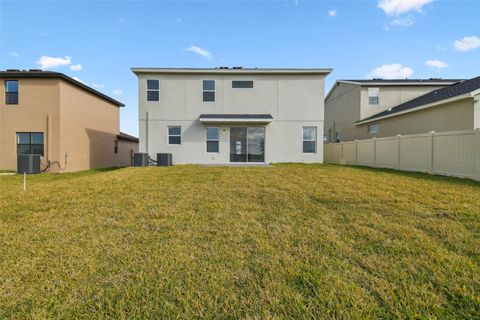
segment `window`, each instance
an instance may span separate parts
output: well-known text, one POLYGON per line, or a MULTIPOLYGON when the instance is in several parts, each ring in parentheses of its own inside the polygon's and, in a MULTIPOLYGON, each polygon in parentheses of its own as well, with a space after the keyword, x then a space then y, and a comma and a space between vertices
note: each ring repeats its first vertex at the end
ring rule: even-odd
POLYGON ((215 127, 207 127, 206 130, 206 152, 209 153, 218 153, 219 151, 219 128, 215 127))
POLYGON ((180 145, 181 143, 181 127, 179 126, 170 126, 172 127, 168 127, 168 144, 171 145, 180 145))
POLYGON ((6 99, 6 104, 18 104, 18 80, 7 80, 5 81, 6 99))
POLYGON ((379 88, 368 88, 368 100, 370 105, 378 105, 379 103, 379 88))
POLYGON ((317 137, 316 131, 317 127, 303 127, 303 153, 316 153, 316 135, 317 137))
POLYGON ((118 154, 118 140, 115 140, 114 143, 114 153, 117 154, 118 154))
POLYGON ((44 154, 44 134, 40 132, 17 132, 17 154, 40 154, 42 157, 44 154))
POLYGON ((253 81, 232 81, 232 88, 253 88, 253 81))
POLYGON ((380 132, 380 125, 378 124, 373 124, 368 126, 368 133, 371 134, 375 134, 380 132))
POLYGON ((215 100, 215 80, 203 80, 203 101, 206 102, 214 102, 215 100))
POLYGON ((160 93, 159 86, 159 80, 147 80, 147 101, 159 101, 159 91, 160 93))

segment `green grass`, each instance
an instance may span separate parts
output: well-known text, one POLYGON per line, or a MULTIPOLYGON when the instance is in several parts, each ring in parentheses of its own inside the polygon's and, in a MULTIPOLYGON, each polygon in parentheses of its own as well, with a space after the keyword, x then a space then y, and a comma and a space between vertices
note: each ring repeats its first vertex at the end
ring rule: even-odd
POLYGON ((354 319, 377 318, 451 318, 478 319, 480 314, 480 184, 473 181, 408 173, 327 165, 278 165, 270 167, 214 167, 178 166, 167 168, 129 168, 56 175, 48 174, 27 177, 27 192, 22 191, 22 176, 0 176, 0 318, 104 318, 121 319, 150 318, 300 318, 304 319, 333 318, 354 319))

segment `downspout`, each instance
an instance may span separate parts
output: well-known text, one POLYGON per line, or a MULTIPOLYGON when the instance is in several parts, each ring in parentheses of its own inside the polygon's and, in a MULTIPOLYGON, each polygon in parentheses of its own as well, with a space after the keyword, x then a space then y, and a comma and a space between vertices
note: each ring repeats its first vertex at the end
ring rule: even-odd
POLYGON ((145 146, 147 155, 149 152, 149 114, 147 110, 146 115, 146 125, 145 123, 146 129, 146 136, 145 140, 146 146, 145 146))
POLYGON ((473 97, 473 114, 474 124, 473 129, 480 129, 480 94, 478 94, 473 97))

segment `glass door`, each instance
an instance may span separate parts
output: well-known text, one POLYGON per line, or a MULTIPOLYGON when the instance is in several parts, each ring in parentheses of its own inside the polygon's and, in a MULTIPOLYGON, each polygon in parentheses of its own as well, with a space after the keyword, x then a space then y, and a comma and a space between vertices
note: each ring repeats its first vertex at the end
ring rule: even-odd
POLYGON ((230 127, 230 162, 264 162, 265 134, 265 127, 230 127))

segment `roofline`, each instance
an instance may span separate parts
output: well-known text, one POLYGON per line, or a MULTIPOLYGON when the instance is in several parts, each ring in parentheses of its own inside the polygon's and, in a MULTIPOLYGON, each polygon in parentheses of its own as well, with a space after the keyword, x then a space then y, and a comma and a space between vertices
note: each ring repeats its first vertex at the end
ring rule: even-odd
POLYGON ((409 109, 383 116, 364 120, 358 121, 353 124, 356 126, 361 125, 397 116, 425 109, 452 102, 465 99, 474 97, 476 91, 469 93, 452 97, 434 102, 409 109))
POLYGON ((135 75, 146 74, 216 74, 285 74, 316 74, 327 75, 332 72, 333 69, 329 68, 244 68, 236 69, 230 68, 226 69, 222 68, 144 68, 132 67, 131 70, 135 75))
POLYGON ((69 83, 87 91, 92 94, 109 102, 114 104, 119 107, 124 107, 124 104, 96 90, 60 72, 42 71, 0 71, 0 79, 11 79, 13 80, 17 78, 51 78, 60 79, 64 80, 69 83))
POLYGON ((121 133, 117 135, 117 139, 120 140, 125 141, 134 142, 138 143, 139 142, 139 138, 132 136, 126 134, 122 132, 119 132, 121 133))
POLYGON ((343 83, 356 85, 363 86, 419 86, 417 85, 426 86, 434 86, 443 85, 448 86, 464 80, 465 79, 447 79, 443 80, 415 79, 386 79, 375 82, 371 80, 373 82, 361 82, 364 80, 357 80, 359 81, 351 80, 337 80, 331 88, 325 97, 325 101, 327 100, 333 91, 339 83, 343 83), (409 80, 403 82, 399 80, 409 80), (397 80, 399 82, 394 82, 397 80))

